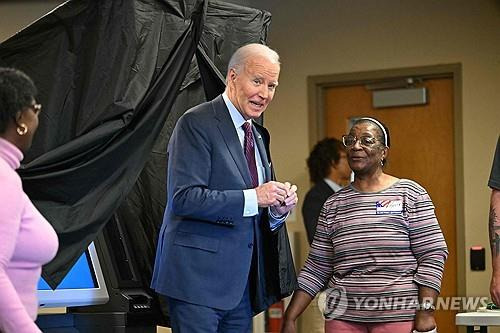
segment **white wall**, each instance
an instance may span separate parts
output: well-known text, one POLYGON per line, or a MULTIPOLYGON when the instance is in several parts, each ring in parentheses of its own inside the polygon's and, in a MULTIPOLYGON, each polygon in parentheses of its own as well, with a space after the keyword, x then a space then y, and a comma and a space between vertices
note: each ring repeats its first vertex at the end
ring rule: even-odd
MULTIPOLYGON (((275 99, 265 115, 265 123, 271 132, 273 157, 278 177, 298 184, 301 199, 309 187, 305 162, 309 149, 307 106, 307 76, 453 63, 462 63, 463 73, 462 107, 463 115, 463 162, 464 176, 465 250, 474 245, 489 247, 487 230, 489 195, 487 184, 497 137, 500 132, 500 2, 493 0, 404 0, 312 0, 248 0, 249 6, 269 10, 273 16, 268 43, 279 52, 282 58, 282 70, 279 87, 275 99)), ((16 2, 0 2, 0 40, 4 39, 43 12, 54 7, 60 1, 16 2)), ((467 269, 466 280, 467 295, 488 295, 490 269, 484 272, 472 272, 467 269)), ((289 224, 292 231, 301 231, 302 255, 299 266, 305 258, 307 248, 300 213, 296 212, 296 221, 289 224)), ((488 250, 487 267, 490 261, 488 250)), ((468 256, 468 252, 458 256, 468 256)))
POLYGON ((57 0, 47 0, 43 1, 0 1, 0 43, 43 15, 56 7, 65 1, 57 0))

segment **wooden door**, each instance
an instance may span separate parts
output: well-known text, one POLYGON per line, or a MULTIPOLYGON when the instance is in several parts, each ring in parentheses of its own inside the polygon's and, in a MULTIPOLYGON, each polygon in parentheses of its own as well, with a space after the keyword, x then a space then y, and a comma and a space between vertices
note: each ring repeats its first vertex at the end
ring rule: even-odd
MULTIPOLYGON (((376 109, 372 108, 371 93, 364 85, 333 87, 326 90, 324 96, 325 132, 326 136, 339 138, 347 132, 350 117, 372 116, 386 124, 389 129, 391 140, 387 164, 385 168, 386 172, 399 178, 413 179, 427 189, 436 208, 436 213, 447 243, 450 254, 446 262, 440 297, 457 296, 457 271, 455 189, 453 109, 453 81, 449 78, 424 80, 423 85, 428 89, 429 101, 428 105, 376 109)), ((449 332, 456 332, 455 319, 456 311, 440 310, 435 313, 439 330, 449 332)))

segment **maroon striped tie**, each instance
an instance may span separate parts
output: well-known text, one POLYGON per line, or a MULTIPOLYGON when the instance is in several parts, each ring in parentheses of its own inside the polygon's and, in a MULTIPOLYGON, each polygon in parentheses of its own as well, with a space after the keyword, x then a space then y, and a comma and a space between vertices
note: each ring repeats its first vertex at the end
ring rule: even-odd
POLYGON ((249 169, 252 181, 252 185, 254 188, 259 185, 257 169, 256 165, 255 154, 254 140, 251 123, 245 122, 242 126, 244 130, 245 134, 244 141, 244 151, 247 162, 249 169))

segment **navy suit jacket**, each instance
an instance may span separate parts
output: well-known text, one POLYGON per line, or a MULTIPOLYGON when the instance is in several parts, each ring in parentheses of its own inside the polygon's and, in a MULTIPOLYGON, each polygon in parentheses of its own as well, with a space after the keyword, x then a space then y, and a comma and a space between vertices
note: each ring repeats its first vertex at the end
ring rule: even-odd
MULTIPOLYGON (((158 293, 187 302, 224 310, 233 309, 241 300, 246 286, 249 281, 253 313, 259 313, 278 300, 291 294, 296 287, 296 277, 285 224, 275 232, 270 231, 267 209, 259 209, 259 215, 252 217, 243 217, 244 201, 243 189, 252 188, 250 174, 238 136, 222 96, 199 105, 187 111, 178 121, 171 137, 168 149, 167 192, 167 204, 159 236, 152 285, 158 293)), ((269 150, 269 135, 266 129, 254 123, 254 134, 265 170, 265 182, 274 179, 269 150)))

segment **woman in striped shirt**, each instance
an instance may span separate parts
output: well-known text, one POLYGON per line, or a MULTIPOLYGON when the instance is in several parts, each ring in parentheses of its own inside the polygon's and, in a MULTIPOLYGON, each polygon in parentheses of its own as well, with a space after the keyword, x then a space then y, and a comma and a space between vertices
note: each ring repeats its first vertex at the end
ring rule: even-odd
POLYGON ((390 143, 389 130, 375 118, 360 118, 353 125, 348 135, 342 138, 347 150, 349 164, 355 175, 353 182, 330 197, 323 206, 309 255, 298 278, 299 285, 286 312, 282 333, 295 332, 295 321, 318 292, 326 288, 324 304, 325 332, 405 332, 435 332, 434 305, 440 289, 445 261, 448 253, 445 241, 434 212, 434 206, 426 190, 414 181, 396 178, 383 172, 390 143))

